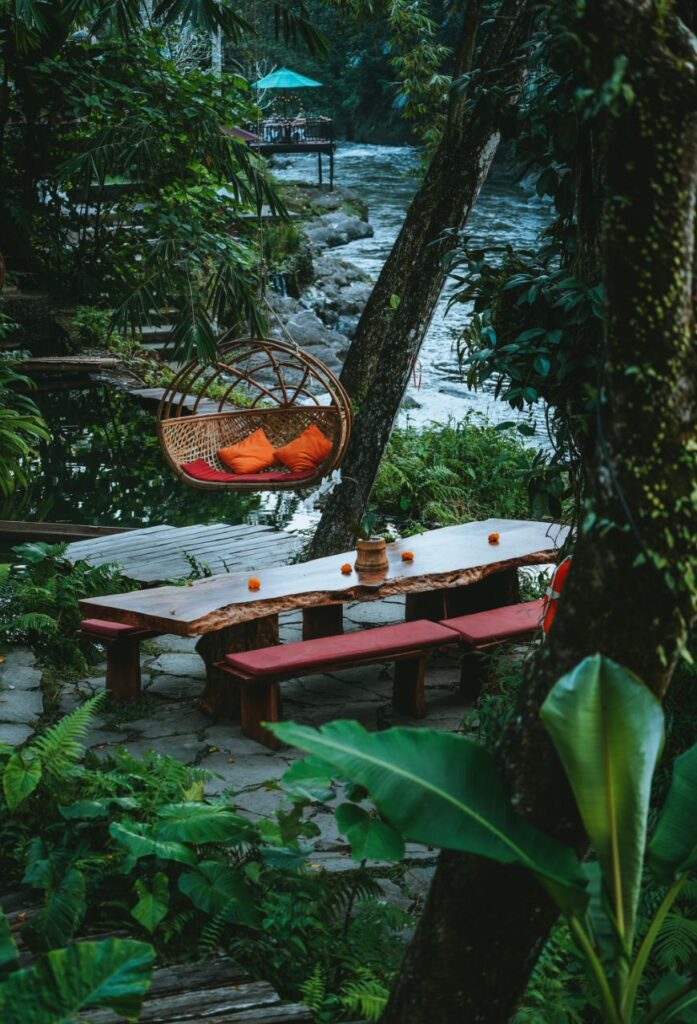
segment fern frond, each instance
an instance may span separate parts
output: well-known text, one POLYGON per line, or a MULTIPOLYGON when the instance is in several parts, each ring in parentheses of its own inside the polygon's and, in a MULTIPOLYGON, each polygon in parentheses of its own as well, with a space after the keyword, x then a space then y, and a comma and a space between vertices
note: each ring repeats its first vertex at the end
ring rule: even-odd
POLYGON ((199 952, 203 955, 210 955, 216 951, 221 945, 227 921, 225 912, 226 908, 221 908, 206 925, 203 930, 197 945, 199 952))
POLYGON ((387 988, 367 969, 362 969, 357 980, 347 983, 343 988, 340 995, 340 1002, 346 1009, 353 1013, 358 1013, 369 1021, 379 1021, 386 1004, 389 993, 387 988))
POLYGON ((72 712, 33 741, 30 748, 40 756, 43 772, 50 778, 57 782, 71 773, 75 763, 83 754, 83 747, 80 741, 88 731, 95 713, 105 697, 103 692, 90 698, 79 708, 72 712))
POLYGON ((667 916, 656 942, 654 949, 656 961, 661 967, 669 971, 675 971, 686 965, 695 954, 697 950, 697 921, 686 916, 679 910, 675 910, 667 916))
POLYGON ((321 966, 316 964, 311 975, 302 984, 300 988, 303 1002, 307 1005, 310 1010, 316 1013, 321 1010, 326 998, 326 979, 321 966))

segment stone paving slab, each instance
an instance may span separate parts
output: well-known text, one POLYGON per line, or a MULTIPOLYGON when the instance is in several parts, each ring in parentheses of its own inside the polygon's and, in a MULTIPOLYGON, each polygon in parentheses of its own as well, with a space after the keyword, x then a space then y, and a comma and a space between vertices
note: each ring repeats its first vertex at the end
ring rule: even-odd
POLYGON ((43 698, 40 690, 14 690, 10 687, 4 687, 0 692, 0 721, 9 723, 33 725, 43 712, 43 698))
POLYGON ((34 731, 32 727, 28 725, 7 723, 0 723, 0 742, 12 746, 19 746, 27 740, 32 735, 34 731))

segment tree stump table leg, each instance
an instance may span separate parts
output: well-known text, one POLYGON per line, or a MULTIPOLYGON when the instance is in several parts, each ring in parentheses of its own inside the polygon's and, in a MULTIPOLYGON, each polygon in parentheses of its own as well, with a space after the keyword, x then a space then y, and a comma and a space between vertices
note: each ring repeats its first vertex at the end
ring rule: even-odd
POLYGON ((308 640, 343 634, 343 604, 337 604, 307 608, 303 609, 303 625, 302 636, 303 640, 308 640))
POLYGON ((215 663, 223 660, 226 654, 277 645, 279 641, 278 615, 270 615, 203 634, 196 646, 196 650, 205 662, 207 677, 206 687, 199 703, 204 711, 214 716, 222 716, 240 720, 240 698, 239 689, 226 674, 215 668, 215 663))
POLYGON ((446 617, 455 617, 518 603, 520 599, 517 569, 508 569, 494 573, 478 582, 465 586, 443 590, 446 617))
POLYGON ((263 727, 262 722, 278 722, 281 716, 280 685, 275 681, 265 681, 263 682, 247 682, 240 684, 241 698, 241 729, 244 735, 255 740, 272 750, 276 750, 281 747, 281 743, 273 733, 263 727))
POLYGON ((393 703, 395 710, 415 718, 422 718, 426 716, 427 708, 425 694, 425 677, 427 657, 423 655, 418 657, 401 659, 395 662, 393 690, 393 703))
POLYGON ((105 641, 107 658, 106 681, 106 689, 120 702, 126 703, 137 701, 141 695, 140 646, 139 639, 125 638, 105 641))
POLYGON ((438 621, 445 617, 444 590, 435 590, 416 593, 410 593, 406 594, 405 611, 405 620, 412 621, 419 619, 427 619, 433 621, 438 621))

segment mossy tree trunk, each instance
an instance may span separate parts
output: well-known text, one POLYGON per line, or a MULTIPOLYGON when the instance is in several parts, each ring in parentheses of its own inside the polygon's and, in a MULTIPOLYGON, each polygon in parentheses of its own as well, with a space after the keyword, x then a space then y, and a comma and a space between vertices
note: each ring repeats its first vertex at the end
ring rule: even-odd
MULTIPOLYGON (((341 380, 360 405, 344 464, 342 484, 329 500, 310 549, 313 557, 347 549, 351 540, 350 523, 361 517, 402 399, 441 292, 444 279, 443 255, 451 245, 442 237, 445 230, 464 226, 488 172, 499 141, 496 112, 485 102, 470 103, 460 89, 452 91, 443 135, 421 185, 408 210, 402 228, 364 310, 346 360, 341 380)), ((496 88, 508 87, 508 102, 514 103, 522 75, 521 64, 512 62, 528 28, 531 5, 528 0, 503 0, 494 22, 487 30, 474 62, 484 78, 497 72, 496 88)), ((479 27, 479 5, 471 0, 455 49, 455 68, 461 75, 470 65, 479 27)))
MULTIPOLYGON (((697 585, 697 513, 694 489, 697 465, 697 347, 695 343, 694 219, 697 190, 697 83, 691 34, 675 17, 638 0, 596 0, 575 27, 585 44, 585 61, 596 96, 611 76, 617 55, 628 55, 627 91, 594 126, 604 173, 600 264, 607 296, 604 344, 604 375, 598 397, 597 436, 590 469, 587 514, 576 545, 573 565, 550 637, 531 664, 516 714, 511 716, 496 753, 518 810, 581 852, 587 842, 560 766, 540 722, 539 708, 553 683, 583 657, 599 651, 638 673, 660 698, 664 695, 695 612, 697 585)), ((381 1024, 503 1024, 511 1018, 557 912, 536 882, 521 870, 446 851, 441 856, 424 912, 381 1024)))

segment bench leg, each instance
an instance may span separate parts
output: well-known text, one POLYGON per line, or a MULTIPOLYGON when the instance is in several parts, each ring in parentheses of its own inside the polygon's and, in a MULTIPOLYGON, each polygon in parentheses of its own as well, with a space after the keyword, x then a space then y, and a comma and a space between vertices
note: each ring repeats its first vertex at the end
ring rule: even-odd
POLYGON ((241 701, 241 729, 243 734, 257 741, 272 750, 278 750, 282 745, 275 735, 262 726, 262 722, 275 722, 280 720, 281 713, 280 698, 280 686, 278 682, 246 682, 240 685, 241 701))
POLYGON ((107 655, 106 688, 119 702, 135 702, 141 697, 140 648, 139 640, 125 638, 107 641, 105 645, 107 655))
POLYGON ((474 703, 479 697, 486 682, 488 659, 484 652, 479 652, 474 648, 466 648, 460 661, 460 694, 469 702, 474 703))
POLYGON ((303 609, 303 625, 302 636, 303 640, 309 640, 343 634, 343 604, 335 604, 303 609))
POLYGON ((204 711, 214 716, 223 716, 239 721, 240 715, 240 698, 238 685, 232 681, 229 675, 215 667, 215 662, 222 661, 226 654, 277 645, 279 641, 278 624, 278 615, 271 615, 204 634, 196 645, 196 650, 206 663, 207 683, 199 704, 204 711))
POLYGON ((427 709, 425 695, 425 678, 427 658, 424 654, 418 657, 401 659, 395 662, 395 670, 393 688, 393 702, 395 710, 414 718, 422 718, 426 716, 427 709))

